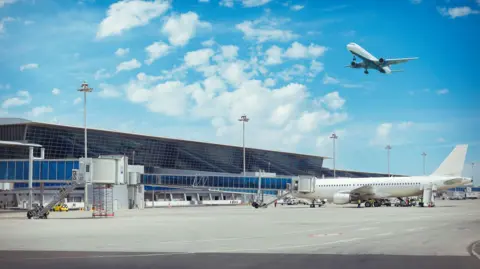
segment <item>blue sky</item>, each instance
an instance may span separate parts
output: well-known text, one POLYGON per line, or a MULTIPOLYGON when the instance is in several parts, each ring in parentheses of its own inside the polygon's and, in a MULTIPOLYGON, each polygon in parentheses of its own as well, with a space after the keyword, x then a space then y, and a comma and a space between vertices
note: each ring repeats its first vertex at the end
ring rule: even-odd
MULTIPOLYGON (((467 162, 480 161, 480 116, 478 84, 480 1, 342 1, 291 1, 283 0, 97 1, 93 0, 71 1, 0 0, 0 117, 24 117, 32 120, 74 125, 83 125, 81 93, 75 91, 85 79, 94 90, 88 97, 88 125, 92 127, 235 145, 242 145, 241 126, 237 119, 245 112, 250 119, 246 128, 246 146, 326 156, 332 156, 332 142, 328 137, 333 131, 337 132, 337 168, 386 173, 387 165, 385 145, 391 144, 391 173, 422 174, 422 151, 427 152, 427 173, 436 168, 456 144, 470 144, 467 162), (385 75, 372 70, 367 76, 362 71, 344 68, 353 59, 345 46, 350 42, 357 43, 379 58, 420 57, 415 61, 393 67, 405 72, 385 75)), ((472 170, 469 164, 464 173, 469 176, 472 170)), ((331 161, 325 161, 325 166, 332 167, 331 161)))

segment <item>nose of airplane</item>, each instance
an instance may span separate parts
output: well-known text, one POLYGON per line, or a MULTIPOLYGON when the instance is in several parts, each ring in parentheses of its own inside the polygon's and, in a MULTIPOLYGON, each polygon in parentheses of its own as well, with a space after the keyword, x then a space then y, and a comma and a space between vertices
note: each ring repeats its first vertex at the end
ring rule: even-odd
POLYGON ((347 48, 348 50, 352 50, 355 46, 355 43, 349 43, 348 45, 347 43, 347 48))

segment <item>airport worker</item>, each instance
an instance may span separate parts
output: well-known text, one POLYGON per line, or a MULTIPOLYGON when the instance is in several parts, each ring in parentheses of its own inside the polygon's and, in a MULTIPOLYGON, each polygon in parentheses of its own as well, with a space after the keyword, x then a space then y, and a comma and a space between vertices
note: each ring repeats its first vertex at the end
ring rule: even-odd
POLYGON ((274 203, 274 206, 277 207, 277 199, 274 203))
POLYGON ((361 206, 361 201, 359 198, 357 202, 359 203, 358 204, 357 208, 360 208, 361 206))

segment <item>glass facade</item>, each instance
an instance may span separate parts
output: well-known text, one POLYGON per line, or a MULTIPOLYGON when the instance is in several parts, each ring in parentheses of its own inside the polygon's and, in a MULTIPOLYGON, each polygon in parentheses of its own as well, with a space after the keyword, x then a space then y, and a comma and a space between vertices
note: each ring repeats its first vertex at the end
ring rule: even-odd
MULTIPOLYGON (((238 147, 139 135, 88 129, 88 156, 94 158, 100 155, 123 155, 128 156, 130 164, 144 165, 147 173, 162 174, 162 169, 192 170, 208 172, 239 174, 243 171, 243 147, 238 147)), ((45 159, 71 159, 83 157, 84 151, 84 132, 83 128, 37 123, 19 119, 10 119, 6 124, 4 118, 0 124, 0 140, 13 141, 21 141, 40 144, 45 147, 45 159), (19 124, 13 124, 16 120, 19 124)), ((323 157, 246 148, 246 171, 255 172, 262 170, 284 176, 309 175, 314 175, 318 177, 333 177, 333 171, 323 167, 323 157)), ((10 147, 0 147, 0 159, 15 159, 28 157, 28 149, 23 147, 10 147)), ((385 174, 379 174, 336 170, 337 177, 367 177, 388 176, 385 174)), ((39 156, 39 149, 34 155, 39 156)), ((52 164, 51 169, 56 169, 52 164)))
MULTIPOLYGON (((131 164, 133 159, 135 163, 149 167, 231 173, 237 174, 243 172, 243 147, 238 147, 205 143, 139 135, 88 129, 88 157, 96 157, 100 155, 106 155, 119 154, 128 156, 131 164)), ((31 143, 38 143, 45 147, 46 158, 53 159, 62 159, 83 157, 84 151, 84 132, 81 128, 35 123, 14 125, 0 125, 0 140, 8 140, 27 141, 31 143)), ((281 175, 303 175, 307 174, 321 176, 322 170, 323 158, 321 157, 246 148, 246 171, 253 171, 263 170, 281 175)), ((16 147, 5 147, 0 153, 0 158, 4 159, 19 158, 26 158, 27 150, 16 147)))
MULTIPOLYGON (((227 176, 198 176, 168 175, 163 175, 143 174, 141 180, 142 184, 156 184, 166 186, 197 186, 217 188, 231 188, 254 189, 258 189, 259 177, 227 176)), ((273 178, 269 177, 262 177, 261 182, 261 189, 277 189, 283 190, 287 189, 287 184, 292 182, 292 178, 278 177, 273 178)))
MULTIPOLYGON (((74 159, 68 160, 39 160, 33 162, 33 180, 54 181, 63 180, 71 180, 72 174, 72 169, 79 169, 79 161, 74 159)), ((0 182, 2 181, 23 180, 28 181, 29 164, 28 160, 20 160, 0 160, 0 182)))

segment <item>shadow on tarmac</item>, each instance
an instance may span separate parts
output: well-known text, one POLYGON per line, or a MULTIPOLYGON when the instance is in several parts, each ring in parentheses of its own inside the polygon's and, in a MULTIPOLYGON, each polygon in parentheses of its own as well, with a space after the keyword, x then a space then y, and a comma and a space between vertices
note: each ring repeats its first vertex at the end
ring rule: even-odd
POLYGON ((447 268, 478 269, 480 265, 480 260, 473 256, 417 256, 395 255, 335 255, 313 254, 252 254, 240 253, 236 254, 226 253, 138 253, 112 252, 77 252, 55 251, 0 251, 0 264, 5 268, 65 269, 86 268, 118 269, 127 268, 214 268, 220 265, 224 268, 260 268, 264 269, 319 268, 337 269, 378 268, 400 269, 411 268, 419 268, 426 269, 430 268, 441 269, 447 268))

